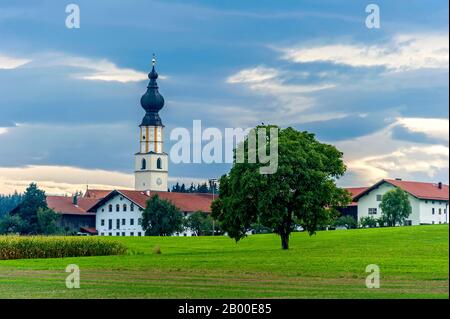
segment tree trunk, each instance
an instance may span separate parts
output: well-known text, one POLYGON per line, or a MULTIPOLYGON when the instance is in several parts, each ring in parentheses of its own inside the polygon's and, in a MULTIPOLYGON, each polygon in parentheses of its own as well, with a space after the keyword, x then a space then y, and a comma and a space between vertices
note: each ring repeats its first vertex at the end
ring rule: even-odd
POLYGON ((289 247, 289 235, 284 233, 280 235, 281 239, 282 248, 283 250, 287 250, 289 247))

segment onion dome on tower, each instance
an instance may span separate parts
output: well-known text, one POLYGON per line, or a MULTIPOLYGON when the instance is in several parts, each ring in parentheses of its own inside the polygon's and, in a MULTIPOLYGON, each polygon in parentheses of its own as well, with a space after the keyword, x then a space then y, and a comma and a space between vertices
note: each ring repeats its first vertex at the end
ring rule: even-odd
POLYGON ((148 84, 146 93, 142 96, 140 102, 146 113, 144 117, 140 126, 163 126, 163 125, 158 113, 164 106, 164 100, 163 96, 159 93, 157 84, 156 79, 158 78, 158 74, 155 70, 155 66, 156 62, 155 55, 153 55, 152 64, 153 66, 151 72, 147 75, 150 80, 149 84, 148 84))

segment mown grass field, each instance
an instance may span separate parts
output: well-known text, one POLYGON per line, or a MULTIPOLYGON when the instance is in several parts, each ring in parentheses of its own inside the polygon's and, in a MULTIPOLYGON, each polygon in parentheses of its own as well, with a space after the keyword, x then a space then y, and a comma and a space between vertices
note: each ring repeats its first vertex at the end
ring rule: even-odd
POLYGON ((119 237, 108 239, 122 241, 129 249, 128 255, 47 259, 0 260, 0 298, 449 298, 449 230, 448 225, 329 231, 320 232, 310 238, 307 233, 294 233, 291 238, 291 248, 287 251, 281 251, 279 238, 274 235, 256 235, 248 237, 237 244, 227 237, 119 237), (77 264, 81 271, 81 289, 67 289, 65 285, 65 267, 69 264, 77 264), (381 288, 368 290, 365 285, 365 269, 368 264, 378 264, 381 272, 381 288), (154 254, 154 249, 158 244, 163 254, 154 254))

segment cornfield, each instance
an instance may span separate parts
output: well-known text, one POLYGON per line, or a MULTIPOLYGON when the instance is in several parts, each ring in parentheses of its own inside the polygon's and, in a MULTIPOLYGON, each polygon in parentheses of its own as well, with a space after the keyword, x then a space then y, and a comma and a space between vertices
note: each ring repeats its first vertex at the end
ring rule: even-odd
POLYGON ((84 256, 90 256, 113 255, 125 254, 127 249, 122 243, 118 242, 101 239, 97 237, 42 236, 0 236, 0 260, 13 259, 51 258, 73 257, 84 256))

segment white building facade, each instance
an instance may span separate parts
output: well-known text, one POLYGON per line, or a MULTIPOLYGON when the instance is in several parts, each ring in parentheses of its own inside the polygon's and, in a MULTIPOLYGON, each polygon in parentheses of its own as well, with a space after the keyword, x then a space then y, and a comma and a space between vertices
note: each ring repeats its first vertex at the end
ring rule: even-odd
POLYGON ((440 184, 409 182, 404 182, 400 180, 383 180, 368 189, 356 197, 358 208, 358 222, 364 217, 372 217, 377 219, 382 216, 382 211, 379 206, 385 193, 397 187, 401 188, 407 192, 411 204, 412 212, 406 222, 407 225, 434 224, 439 224, 448 223, 448 186, 440 184))
MULTIPOLYGON (((158 194, 161 200, 168 200, 178 207, 182 213, 184 218, 187 218, 195 212, 200 211, 210 213, 210 206, 213 199, 212 195, 206 194, 184 193, 159 192, 123 190, 114 190, 105 197, 99 200, 89 211, 96 213, 96 226, 97 234, 101 236, 145 236, 145 231, 142 227, 142 215, 147 202, 154 194, 158 194)), ((196 235, 190 228, 185 228, 181 231, 173 234, 173 236, 194 236, 196 235)))

